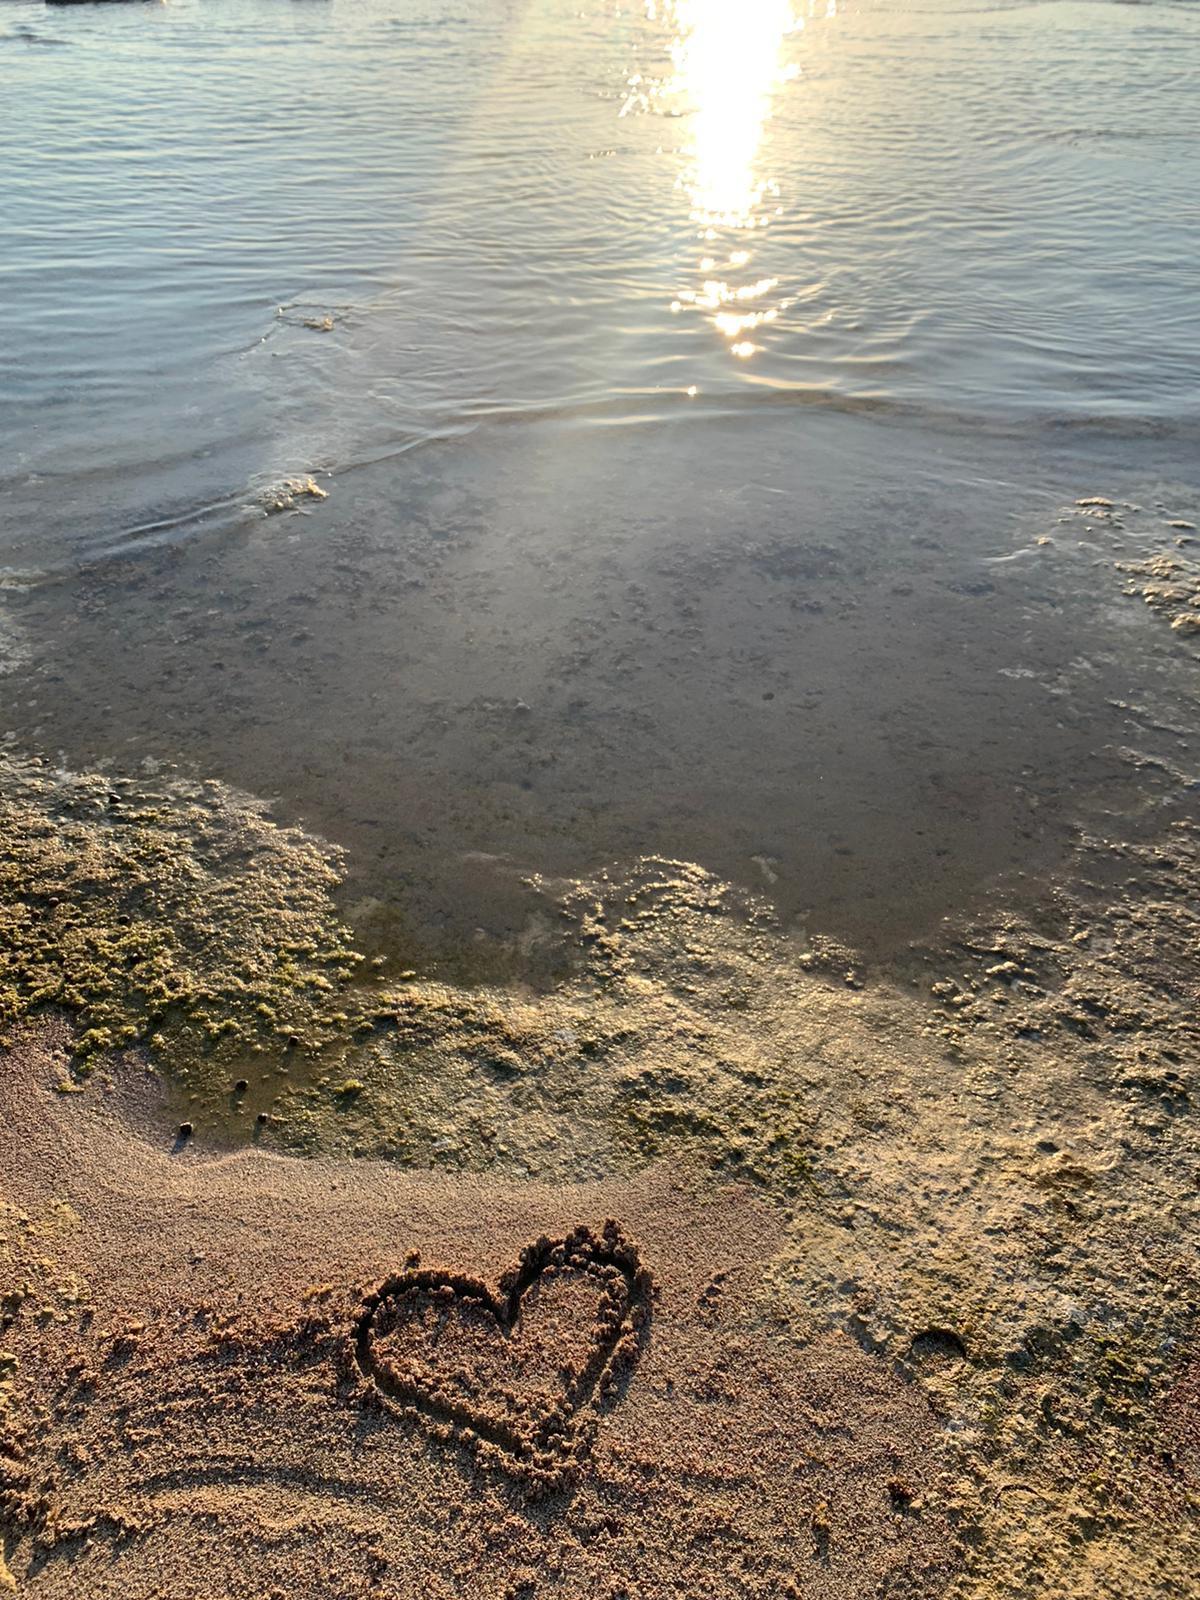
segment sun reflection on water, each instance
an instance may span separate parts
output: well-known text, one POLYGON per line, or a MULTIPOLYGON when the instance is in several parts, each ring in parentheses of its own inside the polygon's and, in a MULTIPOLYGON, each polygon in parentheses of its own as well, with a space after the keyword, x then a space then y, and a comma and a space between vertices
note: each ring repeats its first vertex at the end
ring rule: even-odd
MULTIPOLYGON (((679 181, 688 193, 691 217, 706 244, 766 226, 778 202, 778 184, 761 166, 761 145, 775 95, 799 70, 784 58, 784 41, 803 24, 793 13, 791 0, 672 0, 672 20, 678 32, 671 53, 675 74, 669 90, 690 120, 686 167, 679 181)), ((735 285, 722 274, 749 265, 751 251, 732 247, 722 263, 709 253, 700 258, 701 288, 679 292, 678 304, 692 304, 708 314, 735 358, 746 360, 759 349, 751 334, 778 315, 778 305, 753 305, 779 286, 774 276, 735 285)))
MULTIPOLYGON (((700 310, 726 342, 730 353, 743 361, 760 349, 752 335, 774 321, 791 302, 774 296, 779 279, 765 274, 738 280, 751 261, 757 235, 782 213, 780 187, 764 161, 764 136, 783 89, 800 74, 789 44, 804 29, 807 18, 796 13, 793 0, 647 0, 647 16, 671 27, 670 72, 653 86, 640 77, 630 80, 631 94, 622 111, 655 107, 685 120, 687 130, 678 187, 687 195, 689 214, 699 236, 700 250, 690 285, 679 289, 671 304, 672 313, 700 310)), ((808 16, 836 16, 837 0, 807 0, 808 16)))
POLYGON ((684 179, 691 198, 693 219, 706 230, 722 228, 750 229, 761 224, 765 200, 775 193, 771 178, 758 169, 759 150, 774 95, 799 69, 783 60, 784 39, 803 24, 793 13, 792 0, 670 0, 671 18, 678 33, 671 52, 675 73, 671 89, 690 111, 689 169, 684 179))

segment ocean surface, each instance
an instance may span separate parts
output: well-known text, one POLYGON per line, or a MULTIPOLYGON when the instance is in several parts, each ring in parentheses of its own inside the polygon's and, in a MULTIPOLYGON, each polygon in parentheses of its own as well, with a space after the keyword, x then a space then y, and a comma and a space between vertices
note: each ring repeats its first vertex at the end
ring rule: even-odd
POLYGON ((649 850, 687 856, 774 894, 790 916, 857 938, 914 932, 996 877, 1051 858, 1091 794, 1102 812, 1122 790, 1111 704, 1129 693, 1110 550, 1046 566, 1036 541, 1076 497, 1116 493, 1182 516, 1200 470, 1200 6, 1191 0, 800 0, 204 0, 68 6, 5 0, 0 9, 0 521, 9 734, 81 761, 178 766, 245 785, 350 846, 368 902, 425 931, 504 943, 522 923, 508 891, 481 888, 481 860, 522 871, 577 871, 649 850))

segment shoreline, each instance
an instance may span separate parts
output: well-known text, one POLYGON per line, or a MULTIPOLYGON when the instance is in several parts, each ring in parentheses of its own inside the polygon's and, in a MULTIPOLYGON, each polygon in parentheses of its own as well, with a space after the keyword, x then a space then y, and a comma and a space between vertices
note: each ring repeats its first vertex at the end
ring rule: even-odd
MULTIPOLYGON (((30 768, 23 793, 55 798, 36 828, 43 867, 82 861, 103 909, 105 849, 148 874, 136 902, 156 926, 155 872, 185 859, 187 924, 225 930, 187 955, 192 1026, 135 1026, 138 990, 103 989, 111 1028, 134 1028, 125 1053, 97 1040, 81 1061, 78 1032, 28 993, 0 1067, 5 1476, 4 1558, 22 1593, 65 1595, 83 1561, 94 1594, 155 1595, 169 1547, 175 1595, 218 1565, 230 1595, 255 1593, 255 1518, 290 1528, 317 1514, 328 1551, 366 1540, 386 1566, 345 1592, 405 1596, 436 1580, 450 1596, 515 1516, 570 1595, 625 1581, 579 1533, 576 1499, 629 1493, 628 1425, 642 1487, 617 1518, 624 1538, 676 1550, 706 1482, 733 1543, 705 1566, 704 1592, 787 1593, 865 1597, 886 1571, 898 1594, 980 1600, 1026 1593, 1035 1573, 1070 1594, 1082 1553, 1105 1595, 1186 1594, 1197 1542, 1196 1377, 1191 1348, 1200 1296, 1193 1246, 1200 1145, 1193 1121, 1200 837, 1186 805, 1168 806, 1149 842, 1082 837, 1071 874, 1046 885, 1036 915, 999 900, 888 978, 830 940, 798 949, 766 907, 682 863, 655 862, 559 893, 575 976, 550 994, 455 989, 410 975, 353 981, 330 897, 336 858, 217 790, 162 792, 153 817, 82 780, 30 768), (596 1447, 568 1500, 522 1496, 459 1439, 402 1412, 401 1478, 358 1483, 359 1457, 311 1483, 311 1463, 360 1403, 338 1385, 358 1307, 412 1259, 495 1286, 532 1242, 614 1219, 668 1295, 614 1412, 595 1418, 596 1447), (304 987, 313 1049, 327 1070, 299 1078, 288 1039, 223 1029, 215 1005, 258 1016, 236 962, 263 957, 256 906, 278 906, 277 890, 225 893, 248 858, 266 864, 308 920, 285 961, 341 962, 345 978, 304 987), (275 1095, 254 1149, 208 1150, 203 1115, 194 1138, 176 1138, 182 1106, 216 1104, 246 1061, 275 1095), (157 1416, 183 1404, 214 1340, 233 1366, 199 1388, 234 1432, 201 1440, 175 1478, 157 1416), (298 1394, 323 1396, 299 1457, 266 1489, 250 1463, 290 1447, 298 1394), (389 1493, 411 1510, 419 1484, 424 1580, 390 1542, 389 1493), (713 1482, 658 1454, 682 1428, 726 1463, 713 1482), (836 1486, 756 1520, 795 1473, 796 1451, 836 1486), (22 1436, 36 1417, 58 1465, 41 1476, 22 1436), (133 856, 121 841, 146 827, 172 849, 133 856), (704 1342, 717 1327, 738 1354, 715 1366, 704 1342), (680 1424, 655 1408, 674 1392, 688 1399, 680 1424), (206 844, 179 858, 185 815, 206 844), (709 1405, 732 1407, 713 1437, 702 1432, 709 1405), (112 1421, 130 1408, 149 1417, 130 1435, 112 1421), (370 996, 360 1032, 345 995, 370 996), (823 1422, 806 1411, 814 1384, 826 1396, 823 1422), (280 1354, 259 1360, 260 1323, 280 1354)), ((310 1544, 287 1555, 290 1592, 322 1594, 310 1544)), ((116 901, 88 937, 141 941, 116 901)), ((483 1339, 484 1390, 520 1399, 483 1339)), ((233 1096, 247 1126, 259 1090, 233 1096)))
POLYGON ((81 771, 7 751, 0 762, 4 895, 0 1080, 2 1552, 18 1592, 133 1597, 264 1593, 264 1550, 296 1595, 327 1596, 332 1567, 348 1596, 458 1595, 484 1567, 517 1600, 549 1570, 561 1594, 869 1596, 882 1584, 915 1600, 1004 1600, 1079 1592, 1081 1570, 1105 1600, 1186 1595, 1200 1550, 1196 1366, 1200 1015, 1200 831, 1188 731, 1195 717, 1193 621, 1200 584, 1183 520, 1139 545, 1139 512, 1093 496, 1062 514, 1060 546, 1110 587, 1088 605, 1122 619, 1126 690, 1111 703, 1115 790, 1081 796, 1066 857, 1052 873, 997 880, 899 956, 876 960, 692 862, 644 856, 582 878, 527 878, 533 913, 513 948, 545 980, 459 983, 359 948, 342 912, 354 859, 314 833, 278 825, 266 803, 213 781, 81 771), (494 1310, 522 1259, 611 1221, 659 1290, 626 1364, 609 1368, 603 1261, 584 1242, 507 1321, 494 1310), (358 1346, 366 1306, 388 1302, 381 1354, 358 1346), (431 1296, 400 1290, 417 1253, 431 1296))

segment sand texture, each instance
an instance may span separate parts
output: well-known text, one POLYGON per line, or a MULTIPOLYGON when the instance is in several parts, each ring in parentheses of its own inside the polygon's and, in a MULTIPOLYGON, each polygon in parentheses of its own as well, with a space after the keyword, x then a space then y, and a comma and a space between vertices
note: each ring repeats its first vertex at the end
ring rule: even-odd
POLYGON ((3 1339, 11 1372, 3 1457, 8 1565, 20 1593, 101 1597, 566 1595, 923 1596, 941 1593, 956 1556, 945 1516, 925 1509, 937 1425, 920 1391, 838 1333, 803 1346, 783 1337, 759 1301, 763 1262, 779 1244, 778 1222, 743 1190, 694 1186, 663 1169, 591 1186, 510 1185, 405 1174, 379 1164, 308 1161, 247 1151, 216 1159, 150 1142, 134 1126, 147 1084, 134 1065, 118 1090, 57 1095, 65 1035, 51 1028, 15 1048, 5 1065, 0 1157, 7 1209, 3 1339), (510 1327, 499 1300, 517 1287, 521 1303, 510 1327))

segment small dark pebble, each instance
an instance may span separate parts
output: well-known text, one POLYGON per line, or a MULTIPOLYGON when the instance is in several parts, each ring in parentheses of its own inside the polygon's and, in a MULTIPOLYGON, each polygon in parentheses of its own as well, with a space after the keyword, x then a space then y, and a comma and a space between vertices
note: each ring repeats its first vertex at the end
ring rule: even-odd
POLYGON ((178 1136, 181 1140, 189 1139, 193 1133, 193 1125, 190 1121, 182 1123, 179 1127, 178 1136))
POLYGON ((270 1119, 268 1113, 261 1111, 256 1115, 256 1122, 260 1125, 265 1125, 270 1119))
POLYGON ((248 1080, 244 1079, 238 1079, 234 1086, 235 1093, 242 1094, 248 1090, 248 1080))

